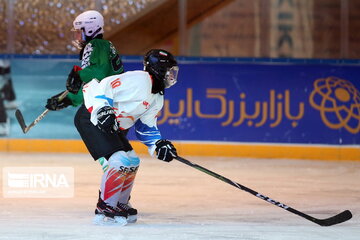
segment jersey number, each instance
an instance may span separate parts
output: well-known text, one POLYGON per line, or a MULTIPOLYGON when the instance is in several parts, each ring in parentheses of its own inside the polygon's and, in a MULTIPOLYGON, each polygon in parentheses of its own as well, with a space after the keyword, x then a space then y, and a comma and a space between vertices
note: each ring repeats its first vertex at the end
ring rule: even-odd
POLYGON ((116 72, 123 68, 123 65, 119 55, 117 54, 111 61, 113 70, 116 72))

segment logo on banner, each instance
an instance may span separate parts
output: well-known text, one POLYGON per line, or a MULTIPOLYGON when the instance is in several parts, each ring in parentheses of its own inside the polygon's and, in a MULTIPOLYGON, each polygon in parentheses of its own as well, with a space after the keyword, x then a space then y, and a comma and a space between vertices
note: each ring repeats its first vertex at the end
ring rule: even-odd
POLYGON ((320 112, 321 118, 325 125, 332 129, 346 129, 349 133, 355 134, 360 132, 360 92, 350 81, 334 77, 317 79, 313 84, 314 88, 309 97, 309 101, 311 106, 320 112))

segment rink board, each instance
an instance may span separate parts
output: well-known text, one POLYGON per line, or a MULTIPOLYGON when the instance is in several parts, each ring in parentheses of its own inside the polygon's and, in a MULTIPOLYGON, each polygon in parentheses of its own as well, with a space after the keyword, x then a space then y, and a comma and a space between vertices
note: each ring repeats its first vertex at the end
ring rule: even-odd
MULTIPOLYGON (((270 145, 262 144, 216 143, 206 142, 181 142, 173 141, 178 150, 179 155, 209 156, 218 157, 238 157, 261 158, 313 159, 316 160, 360 160, 360 148, 351 146, 340 146, 300 145, 274 144, 270 145)), ((42 152, 85 153, 88 151, 82 141, 76 140, 32 139, 0 139, 0 151, 5 152, 42 152)), ((138 154, 147 154, 147 148, 141 143, 137 141, 131 141, 132 145, 138 154)))
MULTIPOLYGON (((178 84, 166 91, 164 108, 159 114, 158 125, 163 137, 178 143, 178 147, 185 154, 212 156, 230 156, 323 159, 360 159, 360 82, 358 78, 360 71, 359 62, 343 62, 339 60, 294 60, 258 59, 180 58, 180 71, 178 84)), ((27 124, 33 120, 44 110, 45 99, 63 90, 68 72, 72 65, 79 63, 73 58, 47 58, 12 58, 13 81, 20 105, 27 124)), ((11 124, 11 133, 9 137, 0 139, 1 151, 79 152, 86 152, 73 123, 76 108, 69 108, 56 112, 51 112, 27 134, 23 134, 16 121, 12 112, 9 113, 11 124)), ((141 69, 140 58, 124 59, 125 70, 141 69)), ((135 141, 134 146, 142 153, 146 153, 146 149, 135 141)), ((129 140, 136 140, 132 129, 129 133, 129 140)))

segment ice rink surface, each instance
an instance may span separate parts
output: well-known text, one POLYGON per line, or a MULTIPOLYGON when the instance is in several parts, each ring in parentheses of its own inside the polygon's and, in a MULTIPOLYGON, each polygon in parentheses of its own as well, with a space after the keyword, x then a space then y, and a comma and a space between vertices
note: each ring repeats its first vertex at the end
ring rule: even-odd
POLYGON ((40 239, 63 240, 72 239, 97 240, 104 239, 108 240, 137 239, 151 240, 168 239, 180 240, 201 239, 298 240, 360 240, 360 162, 352 161, 324 161, 269 159, 245 159, 183 156, 189 160, 289 206, 317 218, 327 218, 349 208, 353 214, 353 218, 345 223, 329 227, 322 227, 289 212, 268 203, 234 187, 175 160, 169 164, 143 155, 132 195, 132 203, 139 211, 138 222, 123 227, 115 226, 97 226, 92 224, 95 205, 97 201, 98 187, 102 173, 99 165, 86 154, 54 154, 0 153, 0 167, 71 167, 75 169, 75 194, 74 198, 54 199, 5 198, 2 191, 0 201, 0 239, 40 239))

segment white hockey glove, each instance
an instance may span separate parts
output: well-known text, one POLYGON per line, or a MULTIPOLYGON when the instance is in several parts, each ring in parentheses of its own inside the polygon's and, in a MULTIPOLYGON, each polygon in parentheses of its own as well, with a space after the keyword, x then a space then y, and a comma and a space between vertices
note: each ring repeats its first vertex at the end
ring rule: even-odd
POLYGON ((173 144, 169 141, 164 139, 160 139, 155 143, 156 147, 155 151, 156 151, 158 160, 162 160, 168 162, 172 161, 176 156, 177 158, 177 153, 176 149, 173 144))
POLYGON ((105 106, 105 107, 100 108, 97 113, 97 127, 102 131, 108 133, 115 133, 119 128, 116 118, 114 110, 109 106, 105 106))

